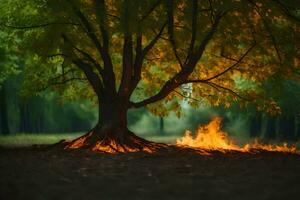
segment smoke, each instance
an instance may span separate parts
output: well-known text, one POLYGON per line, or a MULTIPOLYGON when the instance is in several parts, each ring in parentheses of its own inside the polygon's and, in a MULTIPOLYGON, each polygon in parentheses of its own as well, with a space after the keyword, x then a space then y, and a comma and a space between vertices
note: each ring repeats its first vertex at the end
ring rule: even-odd
MULTIPOLYGON (((203 107, 196 110, 186 105, 183 109, 183 114, 179 119, 175 113, 171 112, 168 116, 163 118, 164 124, 164 133, 168 135, 182 135, 184 131, 188 129, 194 131, 199 125, 208 123, 213 117, 218 116, 223 118, 227 117, 213 108, 209 107, 203 107)), ((130 124, 129 122, 129 128, 138 134, 159 134, 160 122, 160 118, 144 110, 145 111, 134 111, 129 114, 129 119, 135 118, 133 121, 132 119, 130 124), (134 112, 140 112, 137 114, 134 112)), ((231 127, 230 131, 237 133, 241 130, 245 130, 245 124, 244 120, 239 120, 234 122, 228 121, 228 125, 226 119, 226 126, 231 127)))
MULTIPOLYGON (((187 105, 182 108, 183 110, 183 114, 179 119, 175 113, 171 112, 168 116, 163 118, 164 124, 164 129, 163 134, 170 136, 174 135, 178 136, 182 136, 187 129, 194 133, 197 128, 201 125, 206 124, 211 121, 212 118, 219 116, 223 119, 222 124, 222 129, 228 133, 230 137, 234 138, 238 143, 243 143, 249 139, 249 123, 247 117, 240 115, 237 116, 228 111, 224 111, 224 109, 217 108, 211 107, 203 107, 197 110, 187 105)), ((158 135, 162 134, 160 131, 160 120, 159 116, 154 115, 145 110, 141 111, 134 111, 129 114, 129 119, 134 118, 129 125, 129 129, 136 133, 140 135, 158 135)))

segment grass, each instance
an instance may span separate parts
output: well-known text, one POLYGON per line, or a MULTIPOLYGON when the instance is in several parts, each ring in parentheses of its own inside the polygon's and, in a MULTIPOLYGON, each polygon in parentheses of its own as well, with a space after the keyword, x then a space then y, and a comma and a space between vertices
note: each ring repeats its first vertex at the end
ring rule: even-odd
MULTIPOLYGON (((83 134, 84 133, 72 133, 74 134, 66 133, 54 133, 44 134, 26 133, 22 133, 20 134, 0 135, 0 146, 9 147, 24 147, 34 145, 34 144, 38 145, 47 144, 53 144, 60 141, 61 140, 65 139, 66 140, 71 140, 76 138, 83 134)), ((153 141, 157 142, 170 143, 175 143, 175 142, 178 137, 173 135, 171 136, 168 135, 164 136, 154 135, 150 135, 152 136, 146 136, 143 138, 153 141)))

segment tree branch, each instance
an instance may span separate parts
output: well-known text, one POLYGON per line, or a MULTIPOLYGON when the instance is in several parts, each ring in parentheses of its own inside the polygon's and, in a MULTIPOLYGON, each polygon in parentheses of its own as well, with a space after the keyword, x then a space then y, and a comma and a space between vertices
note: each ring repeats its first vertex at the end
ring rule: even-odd
POLYGON ((77 26, 81 26, 81 24, 74 23, 70 22, 48 22, 50 23, 38 24, 34 25, 20 26, 4 24, 0 24, 0 26, 7 27, 5 28, 20 29, 30 29, 43 28, 55 25, 68 25, 77 26))
POLYGON ((146 55, 153 47, 157 42, 161 36, 167 24, 167 22, 165 22, 159 31, 156 35, 148 44, 149 45, 146 45, 142 51, 142 56, 145 57, 146 55))
POLYGON ((83 61, 79 59, 77 60, 73 60, 72 62, 79 68, 83 71, 87 78, 87 79, 92 87, 94 91, 98 96, 100 98, 102 91, 103 93, 103 89, 104 89, 100 79, 99 78, 97 74, 93 71, 91 66, 83 61))
POLYGON ((93 0, 94 3, 97 8, 99 8, 99 12, 98 16, 100 20, 99 21, 99 26, 102 36, 103 43, 103 47, 104 51, 108 52, 109 50, 109 35, 107 29, 107 25, 106 21, 107 21, 106 17, 107 13, 106 11, 105 4, 104 0, 93 0))
POLYGON ((278 5, 283 11, 286 15, 295 21, 299 23, 300 23, 300 18, 299 18, 291 13, 291 11, 284 3, 279 0, 274 0, 272 1, 278 4, 278 5))
POLYGON ((58 76, 51 78, 50 81, 56 80, 59 79, 72 72, 72 73, 76 70, 74 69, 69 69, 68 71, 64 72, 58 76))
POLYGON ((186 65, 191 66, 195 66, 196 64, 202 56, 207 45, 212 38, 214 34, 217 30, 217 28, 219 24, 222 17, 225 16, 226 12, 220 12, 218 13, 217 14, 215 20, 212 25, 211 29, 206 35, 199 46, 198 45, 197 50, 196 52, 191 54, 192 55, 188 55, 188 58, 186 62, 186 65))
POLYGON ((131 94, 139 82, 141 78, 141 72, 144 59, 146 59, 146 56, 148 53, 154 46, 161 37, 162 34, 167 24, 167 22, 165 22, 153 39, 143 48, 142 47, 142 35, 140 34, 137 35, 136 44, 136 55, 134 65, 134 70, 133 79, 130 90, 130 92, 131 94))
POLYGON ((37 92, 41 92, 46 90, 47 89, 52 86, 59 85, 63 85, 73 81, 85 81, 88 79, 76 77, 72 77, 74 78, 66 79, 64 81, 58 82, 51 82, 47 83, 47 85, 41 88, 37 89, 37 92))
POLYGON ((157 0, 149 10, 145 12, 145 13, 141 18, 139 21, 139 22, 143 22, 155 9, 161 2, 163 0, 157 0))
POLYGON ((174 92, 181 96, 181 97, 195 101, 199 102, 203 102, 201 100, 197 99, 184 95, 176 90, 174 90, 174 92))
POLYGON ((57 53, 57 54, 43 55, 40 56, 46 56, 48 58, 61 57, 62 57, 66 58, 71 57, 67 55, 62 53, 57 53))
POLYGON ((73 48, 78 52, 85 57, 87 61, 91 62, 96 68, 102 77, 103 80, 104 75, 103 70, 99 63, 95 60, 86 52, 80 49, 74 45, 68 37, 64 34, 62 34, 62 36, 65 42, 69 43, 71 46, 73 48))
MULTIPOLYGON (((239 60, 232 57, 227 56, 222 53, 220 54, 222 55, 210 54, 211 55, 217 58, 221 58, 231 61, 239 62, 237 61, 239 60)), ((246 64, 250 66, 257 67, 263 67, 266 65, 261 65, 249 64, 243 61, 240 61, 240 64, 246 64)))
POLYGON ((278 58, 279 62, 282 63, 282 60, 279 49, 276 39, 272 32, 271 27, 270 28, 269 24, 259 10, 259 8, 252 0, 248 0, 248 2, 250 2, 255 8, 255 10, 257 13, 261 18, 264 26, 270 37, 272 42, 278 58))
MULTIPOLYGON (((124 29, 124 39, 123 43, 122 62, 122 74, 120 86, 118 91, 118 95, 121 96, 128 96, 130 91, 132 78, 133 72, 133 39, 132 32, 130 26, 130 22, 126 21, 125 20, 124 29)), ((125 7, 124 8, 124 16, 123 16, 125 19, 129 19, 131 14, 130 9, 130 5, 132 4, 129 4, 128 0, 124 2, 125 7)))
POLYGON ((143 58, 142 53, 143 55, 142 42, 142 34, 140 33, 138 33, 136 39, 136 51, 135 49, 136 54, 134 64, 134 71, 133 78, 132 76, 133 81, 131 89, 131 93, 132 92, 140 80, 141 78, 141 70, 143 62, 143 58))
POLYGON ((256 43, 255 41, 251 46, 234 64, 227 68, 223 71, 222 72, 211 77, 206 79, 204 79, 201 81, 207 82, 217 78, 221 76, 231 70, 235 67, 240 63, 242 62, 242 61, 253 48, 255 47, 256 43))
POLYGON ((60 85, 65 84, 72 81, 85 81, 89 80, 86 78, 75 77, 67 79, 66 79, 60 82, 52 82, 48 83, 50 84, 50 86, 56 85, 60 85))
MULTIPOLYGON (((192 6, 193 4, 192 19, 192 35, 189 47, 188 54, 186 55, 191 55, 194 49, 196 39, 197 29, 197 23, 198 19, 197 21, 198 15, 198 0, 193 0, 192 6)), ((187 57, 185 61, 185 63, 187 62, 188 56, 187 57)))
MULTIPOLYGON (((139 102, 131 102, 130 107, 138 108, 160 100, 164 98, 175 89, 181 85, 185 83, 189 76, 193 71, 197 63, 201 57, 208 43, 211 39, 216 31, 221 18, 226 14, 223 12, 218 14, 214 23, 211 29, 206 35, 198 48, 198 52, 197 52, 190 56, 185 67, 181 68, 180 72, 176 74, 169 80, 163 85, 159 92, 152 96, 146 99, 139 102)), ((171 31, 173 30, 169 30, 169 32, 171 31)))
POLYGON ((123 95, 129 91, 131 87, 131 85, 130 87, 132 77, 133 53, 133 46, 132 37, 131 33, 125 33, 124 40, 122 61, 123 65, 122 75, 120 87, 118 93, 119 95, 123 95))
MULTIPOLYGON (((105 75, 103 81, 105 85, 103 86, 108 87, 108 91, 113 94, 116 94, 115 73, 114 75, 112 61, 108 52, 108 51, 107 47, 103 47, 95 34, 95 32, 92 26, 84 15, 71 1, 72 0, 68 0, 68 1, 72 6, 75 13, 78 17, 85 28, 88 36, 94 44, 96 48, 100 54, 103 60, 104 64, 104 71, 105 75)), ((103 45, 106 46, 106 44, 103 45)))
POLYGON ((167 11, 167 19, 168 31, 169 39, 172 49, 173 52, 177 61, 182 69, 184 67, 180 57, 178 53, 177 48, 176 42, 174 36, 174 9, 173 0, 168 0, 166 1, 167 11))
POLYGON ((215 88, 216 89, 220 91, 218 88, 219 88, 226 91, 239 98, 247 101, 251 101, 253 100, 244 97, 239 94, 231 89, 217 84, 212 82, 204 82, 205 84, 210 85, 210 86, 215 88))

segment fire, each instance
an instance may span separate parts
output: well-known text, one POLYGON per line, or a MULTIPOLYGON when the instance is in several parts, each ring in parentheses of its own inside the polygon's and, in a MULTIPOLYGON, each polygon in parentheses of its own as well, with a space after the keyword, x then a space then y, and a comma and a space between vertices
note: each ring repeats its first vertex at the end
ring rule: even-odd
POLYGON ((118 144, 116 141, 112 140, 107 143, 99 141, 96 144, 92 149, 92 151, 100 152, 104 152, 113 154, 120 153, 130 153, 142 151, 150 153, 154 153, 152 152, 154 151, 146 146, 141 149, 130 147, 118 144))
POLYGON ((219 117, 215 117, 206 125, 200 126, 196 131, 196 135, 197 136, 193 137, 191 131, 186 131, 184 136, 176 141, 177 145, 181 146, 185 146, 202 149, 207 150, 217 150, 223 152, 227 150, 232 150, 244 152, 252 152, 256 150, 274 151, 278 152, 282 152, 295 153, 300 154, 300 153, 295 146, 288 146, 288 144, 284 143, 281 145, 269 145, 261 143, 257 140, 251 143, 246 144, 242 147, 238 146, 235 142, 228 137, 227 133, 221 130, 221 125, 222 119, 219 117))
POLYGON ((130 145, 126 144, 123 144, 113 139, 101 140, 95 141, 97 142, 91 143, 89 142, 89 138, 92 136, 92 132, 89 133, 83 136, 72 141, 69 141, 67 145, 66 144, 65 149, 73 149, 86 148, 96 152, 101 152, 113 154, 122 153, 142 152, 153 153, 165 145, 161 144, 157 144, 152 142, 141 140, 137 137, 132 138, 130 145))
POLYGON ((91 133, 87 134, 89 135, 83 136, 81 137, 76 140, 72 143, 70 143, 70 144, 66 146, 66 148, 75 149, 77 149, 83 146, 84 146, 86 139, 91 136, 91 133))
POLYGON ((217 117, 215 117, 209 124, 202 126, 197 129, 197 134, 195 138, 193 138, 192 134, 190 131, 186 131, 184 137, 182 138, 177 140, 177 144, 180 145, 186 145, 192 147, 198 147, 206 149, 217 150, 235 150, 239 149, 239 147, 235 145, 233 141, 229 139, 229 138, 225 132, 221 131, 220 126, 221 128, 221 118, 217 117))

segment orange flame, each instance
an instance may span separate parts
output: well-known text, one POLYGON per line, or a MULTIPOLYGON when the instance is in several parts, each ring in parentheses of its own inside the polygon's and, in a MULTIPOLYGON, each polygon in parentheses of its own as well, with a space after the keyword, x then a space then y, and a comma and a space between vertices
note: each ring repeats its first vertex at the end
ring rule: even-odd
POLYGON ((83 147, 85 144, 86 139, 91 136, 91 133, 88 134, 79 138, 75 140, 65 147, 68 148, 73 149, 77 149, 83 147))
POLYGON ((154 151, 150 149, 150 148, 146 146, 141 149, 131 147, 123 145, 116 143, 116 141, 112 140, 108 142, 110 143, 106 143, 99 141, 96 144, 92 149, 92 151, 96 151, 109 153, 113 154, 120 153, 130 153, 142 151, 150 153, 153 153, 154 151))
POLYGON ((149 153, 153 153, 161 147, 163 146, 161 145, 156 145, 155 143, 151 142, 146 142, 136 139, 132 139, 132 145, 131 146, 119 143, 115 140, 111 139, 112 140, 100 140, 94 143, 90 144, 87 141, 90 136, 91 138, 92 132, 90 132, 90 133, 72 141, 70 141, 68 145, 66 145, 65 149, 78 149, 84 147, 86 148, 90 148, 92 151, 109 153, 113 154, 120 153, 126 153, 139 152, 141 151, 149 153))
POLYGON ((218 150, 223 152, 227 150, 232 150, 244 152, 252 152, 255 150, 260 150, 271 151, 282 152, 295 153, 300 154, 295 145, 290 147, 286 142, 281 145, 271 145, 263 144, 256 140, 252 143, 249 143, 241 147, 235 144, 235 142, 228 137, 227 133, 221 130, 221 125, 222 119, 219 117, 215 117, 206 125, 200 126, 196 131, 196 135, 197 136, 193 137, 191 131, 186 131, 184 136, 176 141, 177 145, 182 146, 186 146, 208 150, 218 150))

